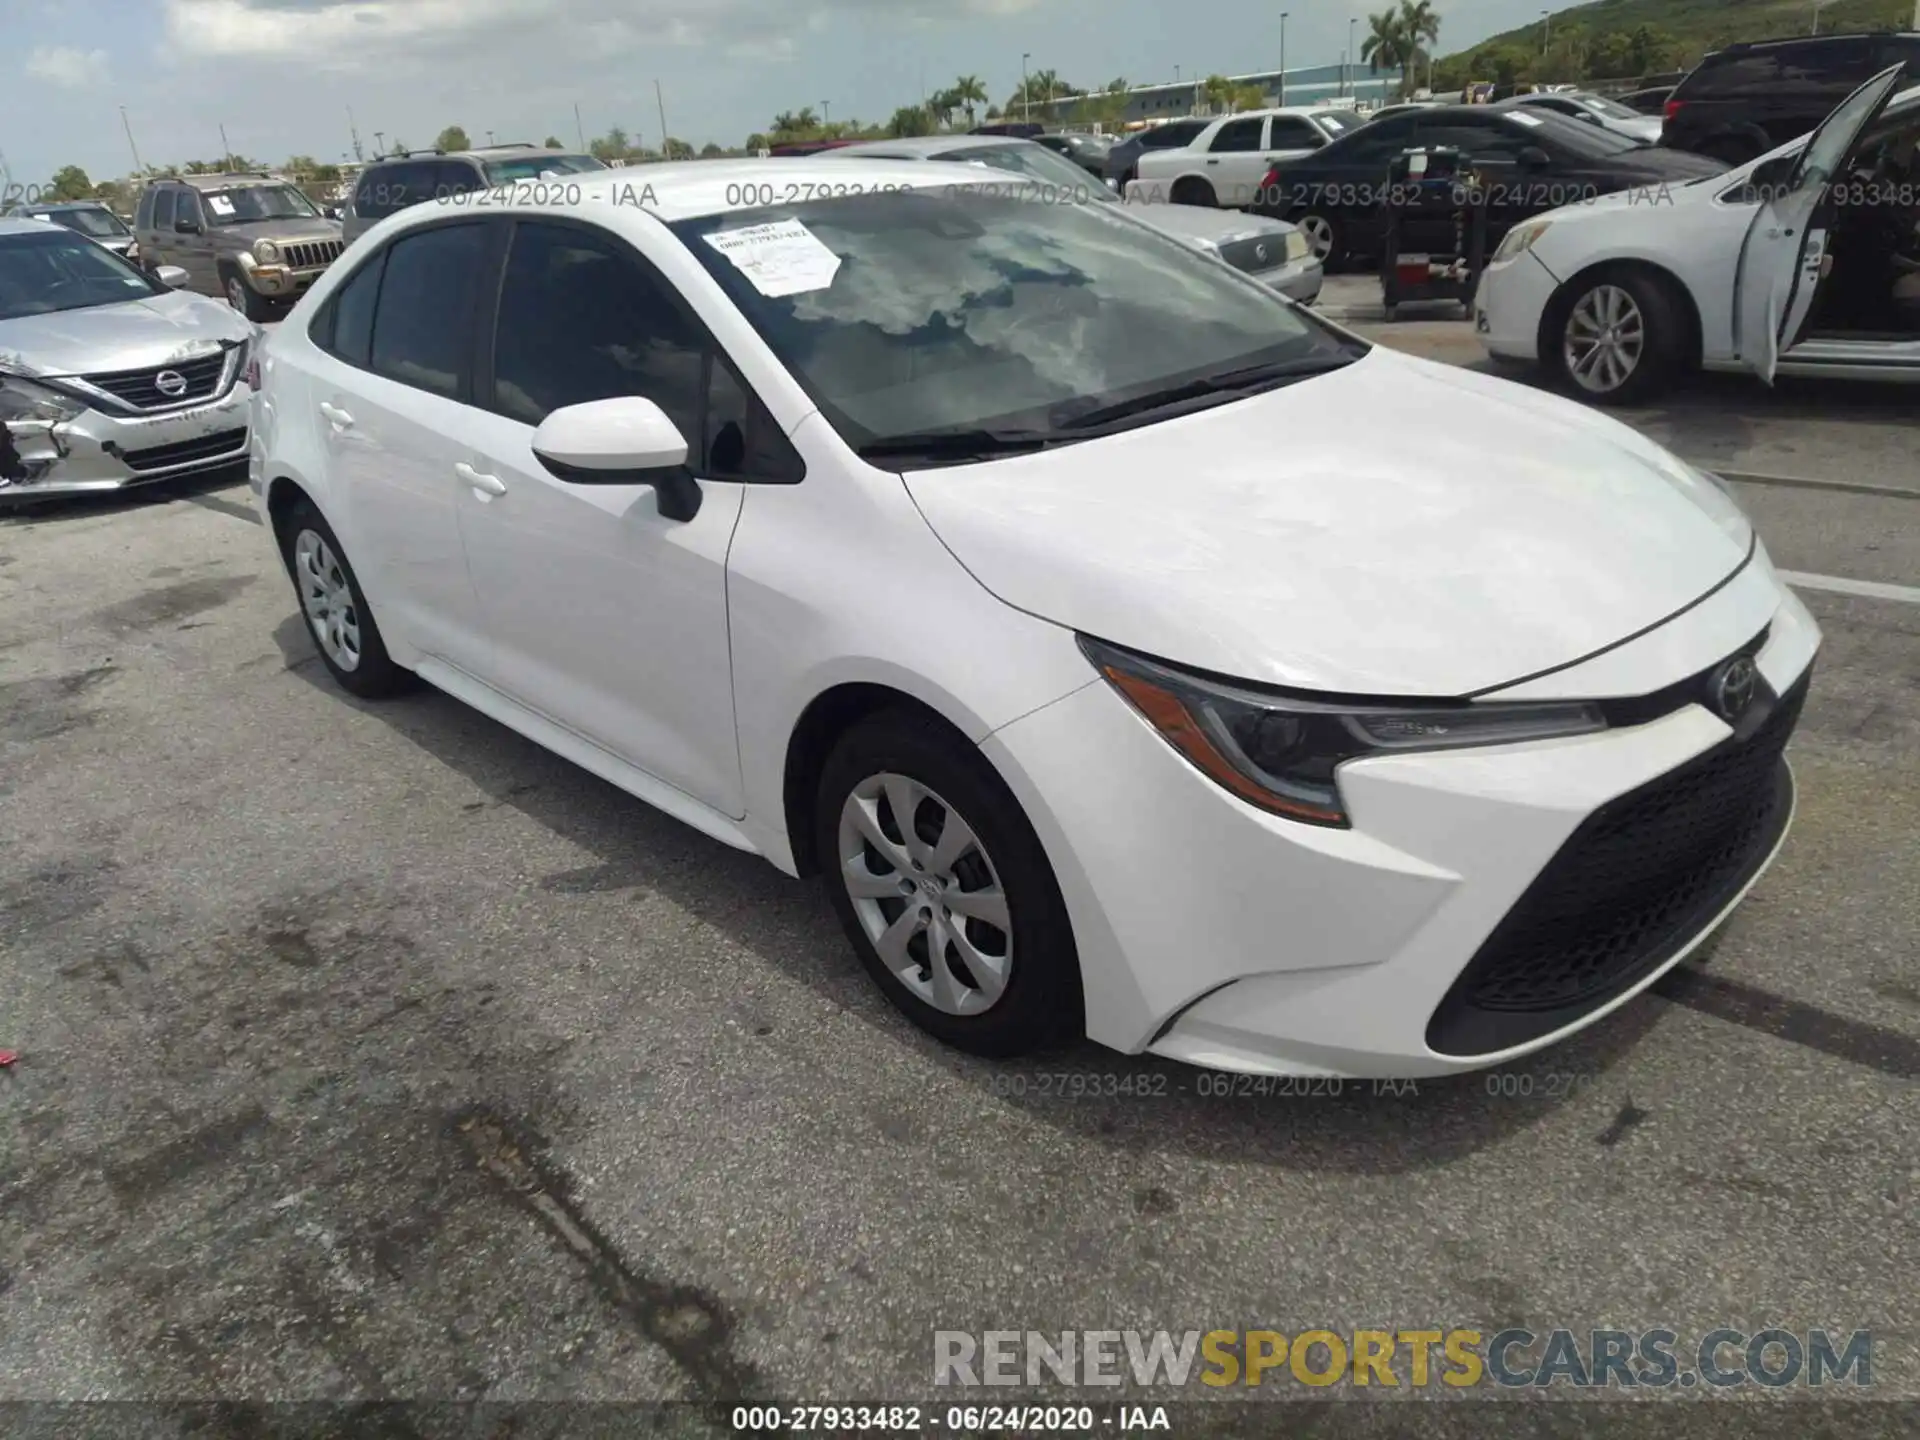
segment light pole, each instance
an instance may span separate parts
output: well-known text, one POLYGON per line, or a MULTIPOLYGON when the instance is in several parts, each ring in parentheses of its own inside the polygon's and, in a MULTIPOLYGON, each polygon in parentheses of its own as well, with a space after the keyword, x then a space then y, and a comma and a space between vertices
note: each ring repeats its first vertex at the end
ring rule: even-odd
POLYGON ((1344 63, 1344 78, 1348 95, 1353 98, 1354 87, 1352 74, 1353 66, 1357 53, 1355 49, 1355 38, 1357 26, 1357 17, 1350 17, 1349 26, 1349 40, 1344 63))
POLYGON ((1813 0, 1813 11, 1811 33, 1817 36, 1820 11, 1825 0, 1813 0))
POLYGON ((1023 122, 1030 123, 1031 118, 1031 97, 1028 76, 1028 62, 1030 58, 1030 52, 1022 52, 1022 82, 1023 122))
POLYGON ((1544 9, 1540 12, 1543 24, 1543 35, 1541 52, 1544 57, 1550 47, 1550 11, 1544 9))
POLYGON ((830 102, 824 99, 820 102, 822 114, 822 127, 824 131, 830 124, 830 102))
POLYGON ((144 167, 141 162, 138 153, 132 134, 125 106, 119 106, 120 111, 135 164, 135 174, 144 174, 144 167))
POLYGON ((1286 102, 1286 23, 1290 12, 1281 12, 1279 19, 1280 23, 1280 69, 1278 91, 1278 104, 1284 108, 1286 102))
POLYGON ((385 155, 384 140, 384 132, 376 131, 374 133, 376 141, 376 158, 385 155))
POLYGON ((489 129, 486 132, 488 138, 489 146, 492 147, 495 141, 495 132, 489 129))

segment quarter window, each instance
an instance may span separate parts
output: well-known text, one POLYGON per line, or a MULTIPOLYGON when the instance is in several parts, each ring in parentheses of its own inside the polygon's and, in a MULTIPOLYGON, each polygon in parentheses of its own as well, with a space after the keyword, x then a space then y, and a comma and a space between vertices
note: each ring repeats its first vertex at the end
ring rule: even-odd
POLYGON ((322 316, 317 320, 312 336, 316 343, 346 363, 361 368, 369 367, 372 330, 376 304, 388 252, 382 251, 345 282, 329 301, 322 316))
POLYGON ((461 399, 468 389, 473 311, 485 249, 486 228, 481 224, 469 223, 424 229, 397 239, 388 250, 369 346, 369 368, 390 380, 452 399, 461 399))

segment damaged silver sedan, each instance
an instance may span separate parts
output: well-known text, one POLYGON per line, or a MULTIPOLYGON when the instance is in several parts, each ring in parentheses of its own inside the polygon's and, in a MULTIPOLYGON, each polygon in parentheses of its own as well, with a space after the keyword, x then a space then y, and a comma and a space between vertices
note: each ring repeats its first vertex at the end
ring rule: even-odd
POLYGON ((248 451, 253 353, 263 332, 223 303, 180 290, 187 272, 164 266, 152 277, 99 245, 65 229, 30 221, 0 220, 0 505, 43 497, 107 491, 244 464, 248 451))

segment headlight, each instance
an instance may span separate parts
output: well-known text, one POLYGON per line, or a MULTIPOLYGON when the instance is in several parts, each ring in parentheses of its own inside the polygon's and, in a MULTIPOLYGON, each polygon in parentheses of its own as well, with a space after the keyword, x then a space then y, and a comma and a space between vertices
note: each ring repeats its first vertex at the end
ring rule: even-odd
POLYGON ((1494 255, 1495 261, 1514 258, 1526 252, 1551 228, 1551 222, 1543 220, 1525 223, 1510 230, 1502 240, 1494 255))
POLYGON ((0 423, 34 422, 58 423, 78 417, 87 407, 83 402, 43 385, 10 373, 0 372, 0 423))
POLYGON ((278 262, 280 258, 280 250, 276 243, 269 239, 264 239, 255 243, 253 250, 254 255, 260 262, 269 264, 278 262))
POLYGON ((1306 257, 1310 251, 1310 243, 1304 233, 1296 229, 1288 234, 1285 241, 1285 257, 1290 262, 1297 261, 1306 257))
POLYGON ((1508 703, 1440 702, 1407 706, 1329 703, 1275 694, 1182 672, 1083 636, 1078 643, 1098 670, 1177 751, 1211 778, 1246 802, 1296 821, 1343 828, 1351 825, 1337 782, 1337 768, 1345 762, 1372 754, 1485 746, 1591 733, 1607 728, 1599 707, 1583 703, 1508 703))

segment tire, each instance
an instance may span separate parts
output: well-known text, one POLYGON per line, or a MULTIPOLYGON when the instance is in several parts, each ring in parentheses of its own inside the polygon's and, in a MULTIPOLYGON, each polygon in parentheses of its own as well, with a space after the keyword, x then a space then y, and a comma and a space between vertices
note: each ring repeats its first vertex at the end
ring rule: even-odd
POLYGON ((1576 281, 1550 307, 1540 346, 1543 363, 1560 387, 1581 399, 1603 405, 1633 404, 1665 388, 1682 365, 1685 329, 1677 304, 1665 285, 1642 273, 1615 271, 1576 281), (1610 355, 1588 356, 1587 350, 1605 348, 1591 338, 1596 333, 1613 336, 1610 355), (1631 343, 1637 335, 1638 351, 1631 343))
POLYGON ((229 269, 222 272, 223 292, 229 305, 251 321, 260 322, 272 318, 275 308, 273 302, 255 294, 247 284, 238 270, 229 269))
POLYGON ((1291 222, 1306 235, 1312 251, 1322 259, 1324 270, 1331 271, 1346 258, 1345 236, 1338 220, 1329 213, 1309 210, 1291 218, 1291 222))
POLYGON ((1169 197, 1172 203, 1207 208, 1218 208, 1218 199, 1212 185, 1204 179, 1188 176, 1176 181, 1171 189, 1169 197))
POLYGON ((1010 1058, 1078 1038, 1084 1031, 1079 966, 1066 906, 1041 844, 1010 791, 977 749, 930 717, 891 709, 865 718, 842 735, 823 768, 815 811, 815 841, 833 906, 860 960, 891 1003, 920 1028, 953 1047, 984 1057, 1010 1058), (989 897, 997 890, 1004 927, 981 918, 996 911, 991 898, 974 898, 964 914, 948 909, 941 896, 989 897), (939 845, 956 818, 969 836, 956 857, 942 857, 939 845), (914 810, 913 843, 894 816, 895 797, 914 810), (934 939, 943 936, 944 967, 934 965, 934 939), (971 946, 975 972, 955 942, 971 946))
POLYGON ((398 694, 410 687, 414 677, 391 660, 360 586, 334 532, 310 501, 302 499, 288 513, 281 532, 282 551, 304 618, 322 661, 342 688, 361 698, 376 699, 398 694))

